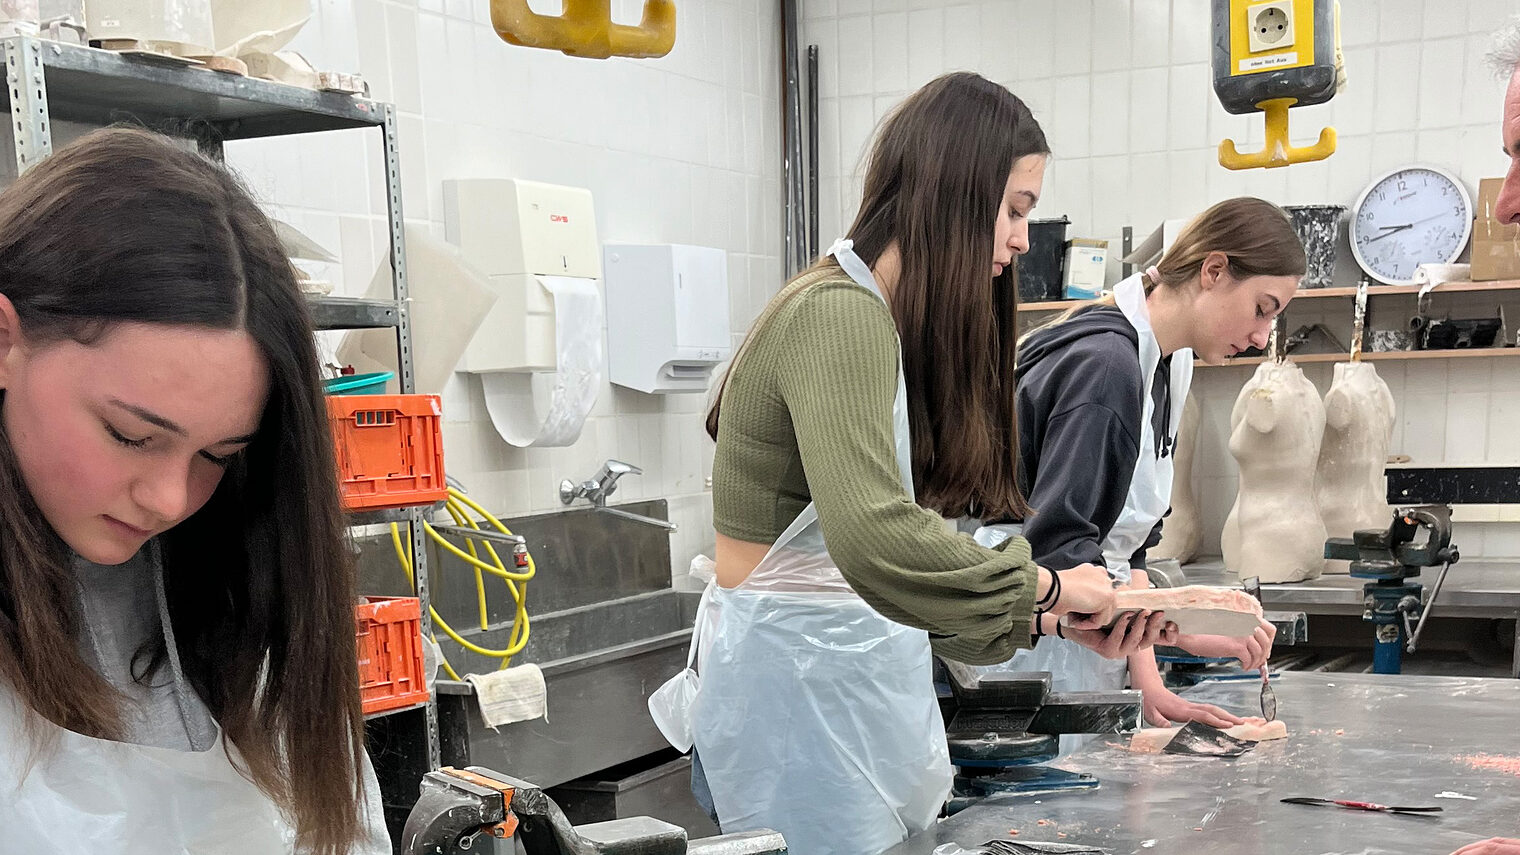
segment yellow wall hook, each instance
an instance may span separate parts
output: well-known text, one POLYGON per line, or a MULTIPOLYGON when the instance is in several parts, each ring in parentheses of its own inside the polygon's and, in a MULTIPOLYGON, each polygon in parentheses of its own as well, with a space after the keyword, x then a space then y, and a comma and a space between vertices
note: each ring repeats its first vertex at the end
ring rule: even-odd
POLYGON ((530 10, 526 0, 490 0, 493 27, 501 38, 514 45, 552 49, 574 56, 603 59, 613 56, 644 58, 660 57, 669 53, 675 42, 675 8, 673 0, 645 0, 641 23, 637 26, 612 23, 611 0, 564 0, 562 16, 539 15, 530 10))
POLYGON ((1266 137, 1262 151, 1246 154, 1238 152, 1233 140, 1227 139, 1219 143, 1218 158, 1221 165, 1228 169, 1239 170, 1260 167, 1270 168, 1286 166, 1293 163, 1311 162, 1327 158, 1335 151, 1337 138, 1336 130, 1328 127, 1321 130, 1318 141, 1312 146, 1293 147, 1288 136, 1288 110, 1298 100, 1294 98, 1280 98, 1260 102, 1257 106, 1265 113, 1266 137))

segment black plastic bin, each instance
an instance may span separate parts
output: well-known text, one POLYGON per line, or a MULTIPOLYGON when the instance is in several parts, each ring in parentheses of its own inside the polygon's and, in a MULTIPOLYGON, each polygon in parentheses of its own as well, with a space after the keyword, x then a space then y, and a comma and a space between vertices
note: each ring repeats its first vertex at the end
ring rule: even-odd
POLYGON ((1066 233, 1070 220, 1064 215, 1058 218, 1030 220, 1029 225, 1030 250, 1017 258, 1017 271, 1020 301, 1029 302, 1058 300, 1063 298, 1063 281, 1066 233))
POLYGON ((648 816, 681 826, 687 830, 689 840, 715 835, 720 832, 697 802, 691 791, 691 757, 668 749, 549 789, 548 793, 573 824, 578 825, 636 816, 648 816))

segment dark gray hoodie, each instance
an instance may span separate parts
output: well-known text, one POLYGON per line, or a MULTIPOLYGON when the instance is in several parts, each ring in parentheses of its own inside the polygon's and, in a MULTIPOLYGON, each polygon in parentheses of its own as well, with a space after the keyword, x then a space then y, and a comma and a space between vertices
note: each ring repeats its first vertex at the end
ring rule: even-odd
MULTIPOLYGON (((1059 324, 1035 331, 1020 346, 1016 376, 1020 451, 1019 484, 1035 513, 1024 522, 1023 533, 1031 545, 1034 561, 1056 571, 1083 563, 1104 564, 1101 545, 1123 509, 1140 448, 1143 385, 1135 329, 1116 306, 1094 306, 1059 324)), ((1168 433, 1170 406, 1169 357, 1159 362, 1153 387, 1155 448, 1146 450, 1159 458, 1172 454, 1175 438, 1168 433)), ((1130 559, 1131 567, 1143 568, 1146 550, 1160 540, 1159 520, 1147 541, 1130 559)))

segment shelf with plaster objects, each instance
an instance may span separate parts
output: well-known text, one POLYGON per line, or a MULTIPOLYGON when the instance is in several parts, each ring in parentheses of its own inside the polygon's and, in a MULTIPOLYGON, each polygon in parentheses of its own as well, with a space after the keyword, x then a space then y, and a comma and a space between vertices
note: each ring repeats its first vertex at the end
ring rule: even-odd
MULTIPOLYGON (((1510 346, 1500 347, 1496 347, 1437 350, 1423 350, 1364 352, 1360 358, 1365 361, 1453 358, 1499 358, 1520 356, 1520 348, 1510 346)), ((1350 353, 1332 353, 1296 354, 1288 353, 1287 360, 1300 364, 1345 362, 1350 360, 1350 353)), ((1268 359, 1264 356, 1232 358, 1220 363, 1209 363, 1195 362, 1196 368, 1210 368, 1259 365, 1268 359)))
MULTIPOLYGON (((1520 280, 1498 280, 1477 282, 1465 281, 1443 283, 1432 290, 1432 295, 1466 292, 1520 291, 1520 280)), ((1333 287, 1314 289, 1299 289, 1293 300, 1331 298, 1355 298, 1357 287, 1333 287)), ((1022 303, 1018 307, 1020 312, 1043 312, 1062 311, 1084 302, 1076 300, 1047 301, 1022 303)), ((1415 285, 1378 285, 1367 287, 1368 296, 1416 296, 1421 286, 1415 285)))
MULTIPOLYGON (((1364 352, 1361 359, 1369 361, 1450 358, 1498 358, 1520 356, 1520 347, 1488 347, 1445 350, 1425 350, 1364 352)), ((1462 281, 1443 283, 1432 291, 1432 295, 1480 292, 1520 292, 1520 280, 1462 281)), ((1300 289, 1293 301, 1330 298, 1355 298, 1357 287, 1334 287, 1317 289, 1300 289)), ((1417 296, 1420 285, 1379 285, 1367 287, 1368 296, 1417 296)), ((1020 304, 1019 311, 1031 313, 1067 310, 1083 301, 1062 300, 1020 304)), ((1349 360, 1349 353, 1288 354, 1289 359, 1300 364, 1341 362, 1349 360)), ((1266 360, 1265 356, 1233 358, 1218 364, 1194 363, 1201 368, 1259 365, 1266 360)))

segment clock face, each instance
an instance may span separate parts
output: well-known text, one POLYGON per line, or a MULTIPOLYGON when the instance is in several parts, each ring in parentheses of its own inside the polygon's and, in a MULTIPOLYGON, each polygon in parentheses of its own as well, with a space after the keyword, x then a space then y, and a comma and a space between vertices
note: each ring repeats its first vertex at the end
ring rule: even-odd
POLYGON ((1461 182, 1445 171, 1434 167, 1410 166, 1393 171, 1375 180, 1360 196, 1353 210, 1351 222, 1351 244, 1355 259, 1373 279, 1386 284, 1412 283, 1416 267, 1423 263, 1449 263, 1455 261, 1467 244, 1473 221, 1472 206, 1469 195, 1461 182))

